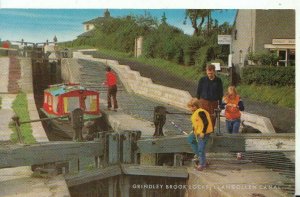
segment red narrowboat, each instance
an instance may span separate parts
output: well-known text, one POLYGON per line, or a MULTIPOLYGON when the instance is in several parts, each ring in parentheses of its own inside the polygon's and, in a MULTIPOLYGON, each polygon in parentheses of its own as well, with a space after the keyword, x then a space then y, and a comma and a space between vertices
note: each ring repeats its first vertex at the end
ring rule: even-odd
MULTIPOLYGON (((97 119, 101 118, 101 114, 99 104, 99 92, 90 90, 78 84, 59 84, 55 85, 50 85, 49 88, 44 90, 44 95, 43 108, 41 108, 41 112, 48 118, 63 117, 58 119, 52 119, 48 121, 48 126, 51 126, 51 131, 55 131, 59 136, 66 138, 73 138, 74 134, 71 123, 66 115, 69 115, 74 109, 80 108, 83 110, 84 116, 85 125, 91 126, 97 122, 97 119)), ((83 131, 83 136, 86 136, 88 134, 88 130, 87 126, 84 126, 83 131)))

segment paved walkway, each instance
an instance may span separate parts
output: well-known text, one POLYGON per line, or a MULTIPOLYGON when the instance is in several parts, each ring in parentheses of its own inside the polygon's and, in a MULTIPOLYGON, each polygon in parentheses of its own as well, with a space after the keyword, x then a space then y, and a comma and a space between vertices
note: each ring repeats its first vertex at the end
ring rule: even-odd
POLYGON ((249 160, 236 160, 229 154, 222 154, 222 156, 216 156, 212 155, 209 157, 211 163, 210 167, 201 172, 198 171, 191 167, 188 168, 189 178, 187 184, 192 188, 187 191, 188 196, 221 196, 219 197, 228 196, 251 197, 256 196, 267 197, 271 196, 282 197, 291 196, 283 191, 285 188, 284 182, 287 181, 279 172, 274 172, 273 170, 254 163, 249 160))
POLYGON ((0 142, 5 141, 10 141, 10 137, 13 132, 9 127, 9 122, 13 121, 12 120, 11 118, 14 114, 14 112, 11 108, 12 103, 14 100, 16 96, 17 95, 11 94, 0 94, 1 99, 2 97, 2 102, 0 112, 0 142))
POLYGON ((7 93, 8 91, 9 72, 9 58, 7 57, 1 57, 0 60, 1 69, 0 76, 0 93, 7 93))

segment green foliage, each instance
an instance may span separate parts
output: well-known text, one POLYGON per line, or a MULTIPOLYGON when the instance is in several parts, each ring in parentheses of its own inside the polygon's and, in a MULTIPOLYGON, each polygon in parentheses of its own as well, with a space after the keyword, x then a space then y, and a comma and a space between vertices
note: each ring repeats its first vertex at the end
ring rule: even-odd
POLYGON ((266 85, 287 86, 294 86, 295 84, 295 67, 279 67, 259 66, 247 66, 249 67, 244 67, 242 70, 242 80, 243 84, 249 84, 266 85))
POLYGON ((275 87, 277 86, 265 86, 259 85, 261 86, 255 85, 241 85, 237 87, 237 89, 239 93, 242 97, 246 97, 255 100, 262 102, 270 103, 284 107, 295 108, 295 88, 291 86, 275 87))
POLYGON ((208 45, 201 47, 196 53, 196 59, 195 63, 196 67, 198 67, 200 71, 204 71, 205 69, 205 68, 207 61, 207 52, 209 48, 209 46, 208 45))
POLYGON ((262 52, 250 52, 248 56, 248 59, 254 62, 254 63, 258 65, 269 66, 276 66, 279 59, 278 55, 276 53, 272 52, 260 51, 262 52))
POLYGON ((185 36, 182 32, 182 31, 177 28, 170 26, 164 23, 159 26, 157 30, 154 31, 146 37, 145 37, 143 45, 143 56, 149 58, 159 58, 175 62, 181 64, 183 63, 184 55, 183 49, 185 44, 184 44, 188 38, 188 36, 185 36))
POLYGON ((205 39, 203 37, 199 36, 192 36, 188 41, 184 51, 185 55, 185 65, 195 65, 196 59, 196 55, 198 50, 202 47, 206 45, 205 39))
MULTIPOLYGON (((22 92, 20 92, 17 96, 12 105, 12 107, 15 113, 20 119, 20 121, 26 121, 30 120, 28 109, 28 104, 26 94, 22 92)), ((24 141, 25 144, 31 144, 36 142, 32 134, 32 131, 31 124, 21 124, 20 128, 22 137, 24 141)), ((13 142, 17 142, 18 140, 16 129, 13 123, 11 121, 10 125, 10 129, 11 127, 14 132, 11 136, 11 139, 13 142)))

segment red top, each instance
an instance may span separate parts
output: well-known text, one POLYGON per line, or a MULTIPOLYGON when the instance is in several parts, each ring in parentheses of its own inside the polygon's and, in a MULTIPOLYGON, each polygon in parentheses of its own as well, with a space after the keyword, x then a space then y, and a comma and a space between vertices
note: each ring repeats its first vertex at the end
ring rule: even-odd
POLYGON ((2 43, 2 47, 5 48, 9 48, 9 43, 6 41, 2 43))
POLYGON ((223 99, 224 101, 227 105, 226 104, 225 115, 226 119, 232 120, 237 119, 241 117, 241 113, 238 107, 238 104, 240 100, 240 96, 238 95, 234 98, 226 97, 226 95, 223 99))
POLYGON ((106 75, 106 79, 107 79, 106 83, 108 86, 112 86, 116 85, 117 81, 116 75, 112 72, 107 72, 106 75))

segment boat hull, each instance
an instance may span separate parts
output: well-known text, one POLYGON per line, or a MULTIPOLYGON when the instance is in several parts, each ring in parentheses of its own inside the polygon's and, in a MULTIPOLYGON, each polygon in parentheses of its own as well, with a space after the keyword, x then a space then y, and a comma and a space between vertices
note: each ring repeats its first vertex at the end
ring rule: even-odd
MULTIPOLYGON (((66 119, 54 119, 46 120, 47 126, 50 133, 55 134, 55 135, 65 139, 73 139, 75 135, 75 131, 72 126, 70 120, 66 119)), ((89 135, 91 135, 96 132, 97 132, 97 130, 100 126, 97 125, 100 121, 101 116, 96 116, 93 118, 88 117, 90 118, 89 119, 85 118, 84 121, 85 119, 84 125, 82 131, 82 135, 84 139, 87 139, 89 135), (92 128, 96 128, 96 129, 90 129, 92 128)), ((53 118, 53 115, 50 116, 48 113, 43 110, 40 110, 45 118, 53 118)))

